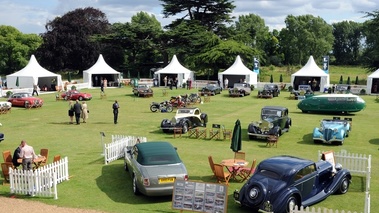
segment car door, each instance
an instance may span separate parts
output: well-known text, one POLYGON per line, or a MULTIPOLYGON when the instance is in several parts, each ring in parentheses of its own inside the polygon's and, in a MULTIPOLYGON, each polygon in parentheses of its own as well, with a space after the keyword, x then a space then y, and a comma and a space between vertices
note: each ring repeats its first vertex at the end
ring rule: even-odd
POLYGON ((311 164, 298 171, 296 175, 294 177, 294 185, 299 191, 302 197, 302 200, 305 200, 312 196, 312 191, 315 186, 316 178, 316 173, 317 175, 315 164, 311 164))

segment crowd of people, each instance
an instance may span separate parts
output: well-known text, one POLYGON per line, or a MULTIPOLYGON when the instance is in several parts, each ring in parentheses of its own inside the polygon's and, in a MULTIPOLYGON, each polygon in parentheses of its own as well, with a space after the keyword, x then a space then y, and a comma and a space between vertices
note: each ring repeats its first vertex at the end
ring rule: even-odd
POLYGON ((75 121, 78 126, 80 123, 80 119, 82 119, 82 123, 86 123, 88 118, 89 112, 88 106, 86 102, 84 100, 81 104, 78 99, 77 101, 76 99, 75 104, 71 99, 69 103, 68 115, 70 118, 70 124, 73 124, 74 122, 74 118, 75 116, 75 121))

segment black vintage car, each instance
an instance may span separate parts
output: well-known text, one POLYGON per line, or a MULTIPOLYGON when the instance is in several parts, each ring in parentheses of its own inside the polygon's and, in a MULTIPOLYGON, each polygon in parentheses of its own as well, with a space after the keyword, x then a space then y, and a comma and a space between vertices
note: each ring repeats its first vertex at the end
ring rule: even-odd
POLYGON ((277 96, 281 93, 280 92, 279 88, 277 84, 265 84, 263 90, 258 91, 258 98, 268 98, 279 97, 277 96))
POLYGON ((212 95, 221 94, 222 88, 223 87, 221 87, 217 84, 207 84, 206 86, 199 90, 200 94, 203 95, 207 94, 208 95, 212 95))
POLYGON ((351 179, 352 178, 350 172, 339 164, 334 165, 330 162, 326 160, 321 160, 317 162, 292 156, 277 156, 263 160, 256 168, 252 176, 244 185, 240 191, 236 190, 233 195, 236 202, 241 205, 248 207, 256 211, 283 213, 289 213, 297 206, 301 206, 306 207, 314 204, 326 199, 329 195, 336 194, 345 194, 348 190, 351 179))
POLYGON ((294 90, 291 92, 294 96, 297 101, 299 98, 299 96, 304 96, 304 98, 310 97, 314 95, 313 91, 312 90, 310 85, 299 85, 298 88, 298 90, 294 90))
POLYGON ((291 118, 288 115, 288 108, 279 106, 264 106, 261 111, 261 121, 254 121, 248 125, 248 133, 249 139, 262 138, 266 138, 272 135, 279 136, 283 133, 289 131, 289 129, 292 124, 291 118))

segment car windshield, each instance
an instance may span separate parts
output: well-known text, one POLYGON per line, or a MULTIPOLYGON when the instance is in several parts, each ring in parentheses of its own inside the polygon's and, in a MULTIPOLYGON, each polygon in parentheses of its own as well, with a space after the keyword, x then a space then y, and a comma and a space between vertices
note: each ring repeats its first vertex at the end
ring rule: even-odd
POLYGON ((266 84, 265 86, 264 84, 264 89, 269 90, 274 89, 274 85, 270 85, 266 84))
POLYGON ((329 125, 342 124, 346 123, 346 121, 332 120, 323 120, 323 125, 329 125))
POLYGON ((244 87, 245 85, 241 83, 238 83, 234 84, 234 87, 244 87))
POLYGON ((262 115, 267 116, 279 116, 280 118, 281 114, 281 111, 279 110, 267 109, 263 109, 262 111, 262 115))
POLYGON ((299 85, 299 90, 310 90, 311 89, 309 85, 299 85))
POLYGON ((178 109, 177 114, 192 114, 193 112, 193 110, 191 109, 178 109))

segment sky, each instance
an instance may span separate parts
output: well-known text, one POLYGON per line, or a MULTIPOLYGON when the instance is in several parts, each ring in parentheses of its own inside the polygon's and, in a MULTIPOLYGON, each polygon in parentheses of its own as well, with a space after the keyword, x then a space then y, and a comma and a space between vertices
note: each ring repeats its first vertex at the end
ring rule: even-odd
MULTIPOLYGON (((163 27, 175 19, 181 17, 164 18, 162 14, 162 2, 158 0, 0 0, 0 25, 9 25, 14 27, 23 33, 35 33, 37 34, 46 32, 44 25, 58 16, 62 16, 66 13, 74 10, 78 8, 92 7, 100 10, 105 13, 110 23, 122 22, 120 23, 130 22, 131 18, 139 12, 143 11, 155 16, 163 27)), ((326 1, 314 0, 233 0, 236 7, 233 11, 232 15, 236 17, 242 15, 255 14, 264 19, 265 23, 271 30, 276 29, 280 30, 285 27, 285 18, 289 15, 297 16, 310 14, 316 17, 321 17, 329 24, 344 21, 349 21, 362 22, 366 20, 365 16, 365 12, 372 12, 379 9, 379 0, 330 0, 326 1)))

